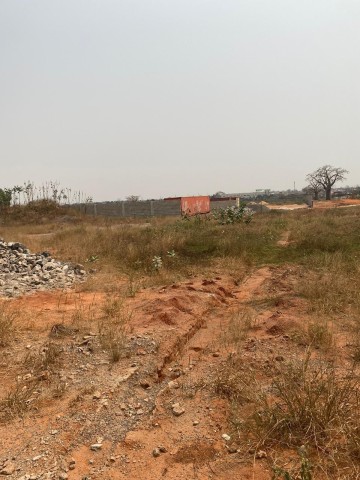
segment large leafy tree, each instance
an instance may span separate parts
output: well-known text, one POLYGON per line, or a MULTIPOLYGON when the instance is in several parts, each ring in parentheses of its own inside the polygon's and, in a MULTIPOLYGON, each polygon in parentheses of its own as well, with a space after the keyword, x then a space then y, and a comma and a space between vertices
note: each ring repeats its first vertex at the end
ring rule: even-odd
POLYGON ((331 193, 332 189, 336 182, 343 181, 346 177, 345 175, 349 172, 342 168, 338 167, 334 167, 330 165, 326 165, 319 168, 312 173, 308 174, 306 178, 310 185, 320 185, 325 191, 326 200, 331 200, 331 193))

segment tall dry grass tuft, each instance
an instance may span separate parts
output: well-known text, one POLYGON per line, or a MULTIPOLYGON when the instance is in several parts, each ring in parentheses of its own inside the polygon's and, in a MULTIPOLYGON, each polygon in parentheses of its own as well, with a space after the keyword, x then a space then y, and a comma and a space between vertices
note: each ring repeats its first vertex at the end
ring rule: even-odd
POLYGON ((118 362, 126 354, 127 338, 127 329, 132 315, 131 312, 126 309, 123 297, 108 295, 105 300, 102 306, 102 316, 98 323, 99 339, 101 347, 108 353, 110 361, 113 363, 118 362))
MULTIPOLYGON (((59 345, 53 342, 48 342, 43 345, 35 352, 28 352, 25 357, 22 364, 22 369, 26 372, 26 375, 19 375, 16 385, 8 391, 6 395, 0 401, 0 421, 7 421, 22 415, 36 405, 42 393, 44 383, 50 383, 56 368, 60 366, 62 349, 59 345)), ((58 381, 54 388, 59 394, 60 390, 60 384, 58 381)))
POLYGON ((0 400, 0 421, 5 422, 19 416, 23 415, 26 411, 30 409, 37 397, 37 390, 39 382, 37 381, 33 381, 26 384, 22 382, 18 383, 15 388, 11 390, 7 393, 5 397, 0 400))
POLYGON ((47 371, 51 371, 60 364, 62 350, 61 346, 54 342, 48 342, 41 346, 38 352, 28 352, 24 360, 23 365, 27 370, 31 372, 33 376, 37 376, 47 371))
POLYGON ((19 311, 15 309, 15 308, 4 302, 0 303, 0 347, 8 346, 11 342, 13 337, 15 333, 15 324, 16 320, 19 316, 19 311))
POLYGON ((80 330, 89 329, 95 320, 97 314, 96 311, 96 300, 95 295, 90 303, 86 303, 83 299, 81 293, 77 293, 74 298, 75 305, 73 310, 71 314, 70 320, 73 327, 80 330))
POLYGON ((285 445, 297 445, 299 442, 326 446, 338 437, 339 432, 344 432, 344 428, 356 420, 354 409, 358 403, 355 378, 354 380, 353 371, 344 376, 332 365, 324 361, 312 361, 309 354, 302 362, 290 362, 280 369, 279 374, 274 377, 269 394, 260 394, 260 407, 254 414, 250 422, 254 429, 258 443, 267 444, 275 441, 285 445))
POLYGON ((332 468, 345 462, 354 464, 354 469, 360 468, 360 418, 358 414, 360 405, 359 379, 354 370, 344 370, 325 360, 312 359, 309 351, 303 360, 291 361, 282 365, 273 371, 270 380, 259 380, 259 373, 250 368, 240 356, 230 357, 213 378, 211 385, 216 393, 227 398, 231 406, 231 421, 238 436, 238 442, 246 449, 295 448, 306 444, 312 452, 321 451, 323 458, 323 468, 332 468))
POLYGON ((240 309, 232 314, 226 329, 222 333, 220 340, 221 343, 228 347, 233 347, 238 351, 242 346, 244 341, 247 337, 250 330, 255 327, 256 315, 254 311, 250 308, 243 308, 245 309, 240 309))

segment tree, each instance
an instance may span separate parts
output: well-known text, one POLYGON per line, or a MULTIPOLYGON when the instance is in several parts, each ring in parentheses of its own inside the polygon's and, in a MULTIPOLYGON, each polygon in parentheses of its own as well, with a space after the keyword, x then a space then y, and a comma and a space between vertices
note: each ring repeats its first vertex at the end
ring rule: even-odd
POLYGON ((6 207, 10 206, 12 197, 12 189, 7 189, 9 188, 1 189, 0 187, 0 208, 2 207, 6 207))
POLYGON ((20 195, 23 191, 23 187, 21 186, 15 186, 12 188, 13 198, 14 205, 16 202, 17 201, 20 206, 21 201, 20 196, 20 195))
POLYGON ((131 202, 136 202, 140 200, 140 196, 135 195, 131 195, 126 197, 126 201, 131 202))
POLYGON ((326 200, 330 200, 332 188, 336 182, 345 180, 345 175, 349 172, 343 168, 335 167, 330 165, 326 165, 319 168, 311 174, 308 174, 306 178, 309 183, 319 184, 325 190, 326 200))
POLYGON ((314 200, 319 200, 319 194, 323 188, 323 186, 314 178, 309 178, 308 174, 307 179, 309 183, 303 190, 305 193, 313 196, 314 200))

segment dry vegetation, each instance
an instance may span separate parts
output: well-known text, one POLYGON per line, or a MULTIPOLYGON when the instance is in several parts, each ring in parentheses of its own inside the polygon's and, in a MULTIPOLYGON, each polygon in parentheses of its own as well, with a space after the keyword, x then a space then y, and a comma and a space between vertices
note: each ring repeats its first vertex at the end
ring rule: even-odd
MULTIPOLYGON (((8 218, 0 231, 5 240, 23 242, 33 250, 50 250, 59 259, 83 263, 91 273, 88 282, 78 287, 76 304, 53 329, 50 339, 18 361, 17 369, 21 377, 0 399, 0 416, 4 422, 25 414, 45 396, 52 395, 53 401, 63 397, 67 388, 57 373, 64 359, 62 340, 94 329, 91 347, 95 352, 104 353, 112 365, 131 357, 129 338, 136 326, 127 302, 136 300, 141 292, 182 283, 190 291, 193 279, 229 275, 240 293, 239 301, 232 293, 233 303, 226 313, 226 326, 207 348, 222 351, 222 357, 205 381, 198 378, 184 380, 182 391, 185 399, 197 398, 204 393, 227 404, 227 421, 238 454, 250 464, 262 451, 271 473, 260 478, 288 479, 354 479, 360 477, 360 421, 359 406, 360 323, 360 208, 347 208, 322 211, 274 212, 256 216, 250 225, 219 225, 212 221, 199 218, 190 220, 156 219, 134 223, 70 216, 33 225, 8 218), (256 297, 240 299, 244 278, 264 267, 272 269, 267 285, 256 297), (277 243, 284 232, 290 232, 288 244, 285 248, 277 243), (94 294, 93 302, 82 303, 82 293, 94 294), (275 321, 282 311, 295 320, 275 321), (287 342, 278 355, 276 342, 287 342), (270 353, 266 358, 263 352, 264 344, 270 353), (269 348, 267 342, 270 337, 273 342, 269 348), (94 296, 100 294, 101 302, 94 296)), ((0 305, 0 349, 10 347, 16 335, 19 312, 7 302, 0 305)), ((207 309, 207 317, 216 318, 218 305, 207 309)), ((164 317, 163 322, 172 327, 171 319, 164 317)), ((196 466, 200 459, 197 455, 191 462, 196 466)), ((66 304, 66 297, 60 298, 58 304, 66 304)), ((186 341, 178 340, 183 350, 186 341)))

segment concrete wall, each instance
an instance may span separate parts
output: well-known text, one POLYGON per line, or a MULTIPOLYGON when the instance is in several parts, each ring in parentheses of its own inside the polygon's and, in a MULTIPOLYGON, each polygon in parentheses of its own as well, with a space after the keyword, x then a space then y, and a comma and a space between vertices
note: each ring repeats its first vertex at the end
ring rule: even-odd
POLYGON ((221 209, 237 205, 237 201, 236 199, 232 200, 221 200, 211 199, 210 202, 210 209, 211 211, 215 209, 221 209))
POLYGON ((83 213, 96 216, 98 215, 112 217, 144 217, 157 216, 180 215, 181 213, 180 199, 168 201, 158 200, 137 201, 135 202, 127 201, 107 202, 71 205, 71 207, 79 210, 83 213))
MULTIPOLYGON (((181 198, 167 200, 150 200, 133 202, 129 201, 106 202, 70 205, 74 208, 88 215, 114 217, 141 217, 164 216, 181 216, 181 198)), ((221 208, 225 208, 237 205, 237 199, 230 200, 210 200, 210 211, 221 208)), ((266 206, 255 202, 247 202, 248 207, 257 212, 264 212, 269 210, 266 206)))

